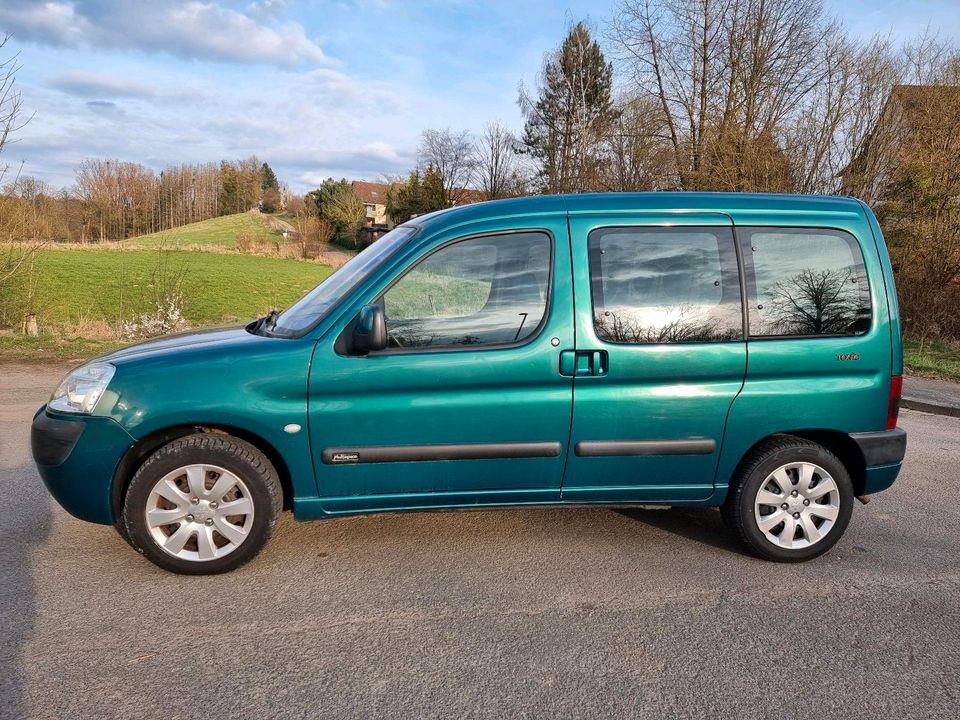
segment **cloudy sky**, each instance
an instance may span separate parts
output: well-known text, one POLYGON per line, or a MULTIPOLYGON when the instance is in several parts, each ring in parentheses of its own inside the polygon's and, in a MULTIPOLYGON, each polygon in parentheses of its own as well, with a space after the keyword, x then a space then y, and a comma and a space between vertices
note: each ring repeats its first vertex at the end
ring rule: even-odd
MULTIPOLYGON (((521 120, 516 101, 518 82, 533 83, 544 52, 560 43, 568 22, 586 17, 601 25, 614 0, 435 0, 267 0, 236 2, 221 0, 0 0, 0 33, 14 33, 0 58, 19 51, 23 67, 18 76, 26 108, 36 116, 2 158, 59 187, 71 184, 74 169, 83 158, 93 156, 138 161, 158 169, 169 163, 211 161, 255 154, 270 163, 295 191, 305 191, 329 175, 376 180, 384 173, 403 173, 413 165, 418 133, 425 127, 480 129, 487 120, 500 119, 519 129, 521 120)), ((960 0, 826 0, 829 7, 855 34, 891 33, 896 39, 909 36, 929 25, 960 38, 960 0)))

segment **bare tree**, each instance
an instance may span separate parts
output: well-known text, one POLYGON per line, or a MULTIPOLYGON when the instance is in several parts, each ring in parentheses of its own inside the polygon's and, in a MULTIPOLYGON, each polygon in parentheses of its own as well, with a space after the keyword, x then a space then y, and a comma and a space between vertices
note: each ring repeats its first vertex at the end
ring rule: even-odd
MULTIPOLYGON (((0 197, 0 241, 5 241, 0 250, 0 318, 18 321, 28 313, 32 313, 32 284, 29 280, 33 273, 34 259, 41 245, 35 238, 38 230, 36 197, 29 196, 33 188, 27 189, 28 198, 20 197, 16 186, 20 178, 18 177, 0 197), (27 288, 22 287, 25 281, 27 288)), ((16 86, 16 74, 20 70, 19 53, 5 59, 0 59, 0 155, 12 140, 13 134, 23 128, 31 118, 24 116, 22 96, 16 86)), ((0 183, 4 179, 9 166, 0 159, 0 183)), ((0 52, 6 46, 11 36, 7 34, 0 39, 0 52)))
POLYGON ((609 191, 641 191, 669 189, 675 186, 675 173, 662 115, 656 102, 648 96, 629 96, 619 101, 617 117, 604 142, 604 164, 599 176, 602 189, 609 191))
POLYGON ((454 132, 448 129, 427 129, 422 132, 418 155, 421 165, 426 166, 432 165, 438 170, 442 179, 444 193, 449 204, 457 205, 463 202, 469 188, 473 183, 476 170, 476 161, 474 155, 474 144, 469 131, 454 132))
MULTIPOLYGON (((901 63, 895 58, 888 38, 877 36, 865 44, 855 43, 843 33, 838 32, 824 40, 824 77, 803 99, 801 110, 786 129, 782 145, 792 164, 796 192, 832 194, 840 189, 841 176, 848 173, 851 164, 860 154, 866 141, 874 131, 888 97, 901 74, 901 63)), ((860 186, 853 194, 872 199, 875 195, 867 186, 860 186)), ((872 164, 885 161, 886 153, 874 153, 872 164)), ((880 149, 879 137, 870 139, 876 151, 880 149)), ((870 173, 876 175, 880 168, 876 168, 870 173)))
POLYGON ((828 66, 824 49, 838 29, 823 16, 822 0, 622 0, 607 31, 618 58, 630 73, 637 92, 655 98, 662 111, 681 186, 688 189, 762 190, 786 190, 794 182, 788 157, 783 150, 783 132, 802 110, 806 96, 825 78, 828 66))
POLYGON ((483 135, 475 145, 475 154, 477 182, 487 200, 511 197, 524 194, 524 180, 518 157, 518 141, 515 135, 505 126, 499 122, 491 122, 486 125, 483 135))
MULTIPOLYGON (((9 57, 0 60, 0 154, 12 139, 12 135, 24 127, 33 116, 24 117, 22 94, 16 86, 16 75, 22 66, 19 60, 19 52, 9 57)), ((0 52, 5 47, 11 38, 11 34, 5 34, 0 40, 0 52)), ((0 164, 0 182, 2 182, 9 166, 0 164)))
POLYGON ((928 26, 922 33, 904 46, 904 57, 903 82, 915 85, 943 85, 957 83, 957 48, 948 40, 928 26))

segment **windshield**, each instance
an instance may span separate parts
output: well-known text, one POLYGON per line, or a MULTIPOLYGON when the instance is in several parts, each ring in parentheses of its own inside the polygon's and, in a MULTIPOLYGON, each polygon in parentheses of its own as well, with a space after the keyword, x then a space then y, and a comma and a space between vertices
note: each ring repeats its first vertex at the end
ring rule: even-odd
POLYGON ((415 234, 416 227, 401 226, 388 233, 352 258, 291 307, 279 314, 271 330, 272 334, 282 336, 296 336, 315 325, 342 296, 366 277, 372 269, 376 267, 415 234))

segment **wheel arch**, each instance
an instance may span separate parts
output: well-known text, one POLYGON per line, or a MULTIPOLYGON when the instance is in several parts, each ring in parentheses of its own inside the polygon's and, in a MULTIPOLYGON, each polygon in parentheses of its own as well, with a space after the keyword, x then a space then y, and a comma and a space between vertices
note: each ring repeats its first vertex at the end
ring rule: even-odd
POLYGON ((850 475, 855 495, 862 495, 865 489, 866 477, 866 464, 862 451, 855 441, 847 434, 840 431, 814 428, 816 429, 799 429, 773 433, 762 438, 755 443, 743 454, 734 471, 734 476, 739 472, 744 464, 754 451, 766 443, 779 438, 796 437, 808 440, 824 447, 838 457, 850 475))
POLYGON ((157 430, 138 440, 127 451, 118 464, 113 477, 111 500, 114 519, 121 516, 124 495, 136 471, 147 457, 168 443, 180 438, 198 433, 225 434, 248 442, 265 455, 277 472, 283 493, 283 510, 289 510, 292 506, 293 491, 290 471, 281 454, 268 442, 258 435, 237 427, 228 425, 203 423, 205 424, 184 424, 172 426, 157 430))

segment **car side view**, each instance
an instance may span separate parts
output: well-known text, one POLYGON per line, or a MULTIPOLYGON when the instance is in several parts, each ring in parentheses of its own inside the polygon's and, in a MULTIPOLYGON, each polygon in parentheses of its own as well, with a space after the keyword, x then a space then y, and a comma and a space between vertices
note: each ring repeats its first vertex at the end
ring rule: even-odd
POLYGON ((902 369, 902 343, 894 279, 881 231, 870 208, 854 198, 706 193, 642 193, 528 197, 453 208, 411 220, 360 253, 293 306, 241 327, 165 337, 120 350, 71 372, 33 419, 32 449, 40 474, 58 503, 79 519, 113 525, 133 548, 167 571, 198 574, 228 572, 254 557, 267 542, 283 509, 301 521, 380 511, 528 505, 717 505, 730 529, 757 557, 786 562, 809 560, 837 543, 851 520, 855 500, 889 488, 899 473, 907 436, 897 425, 902 369))

